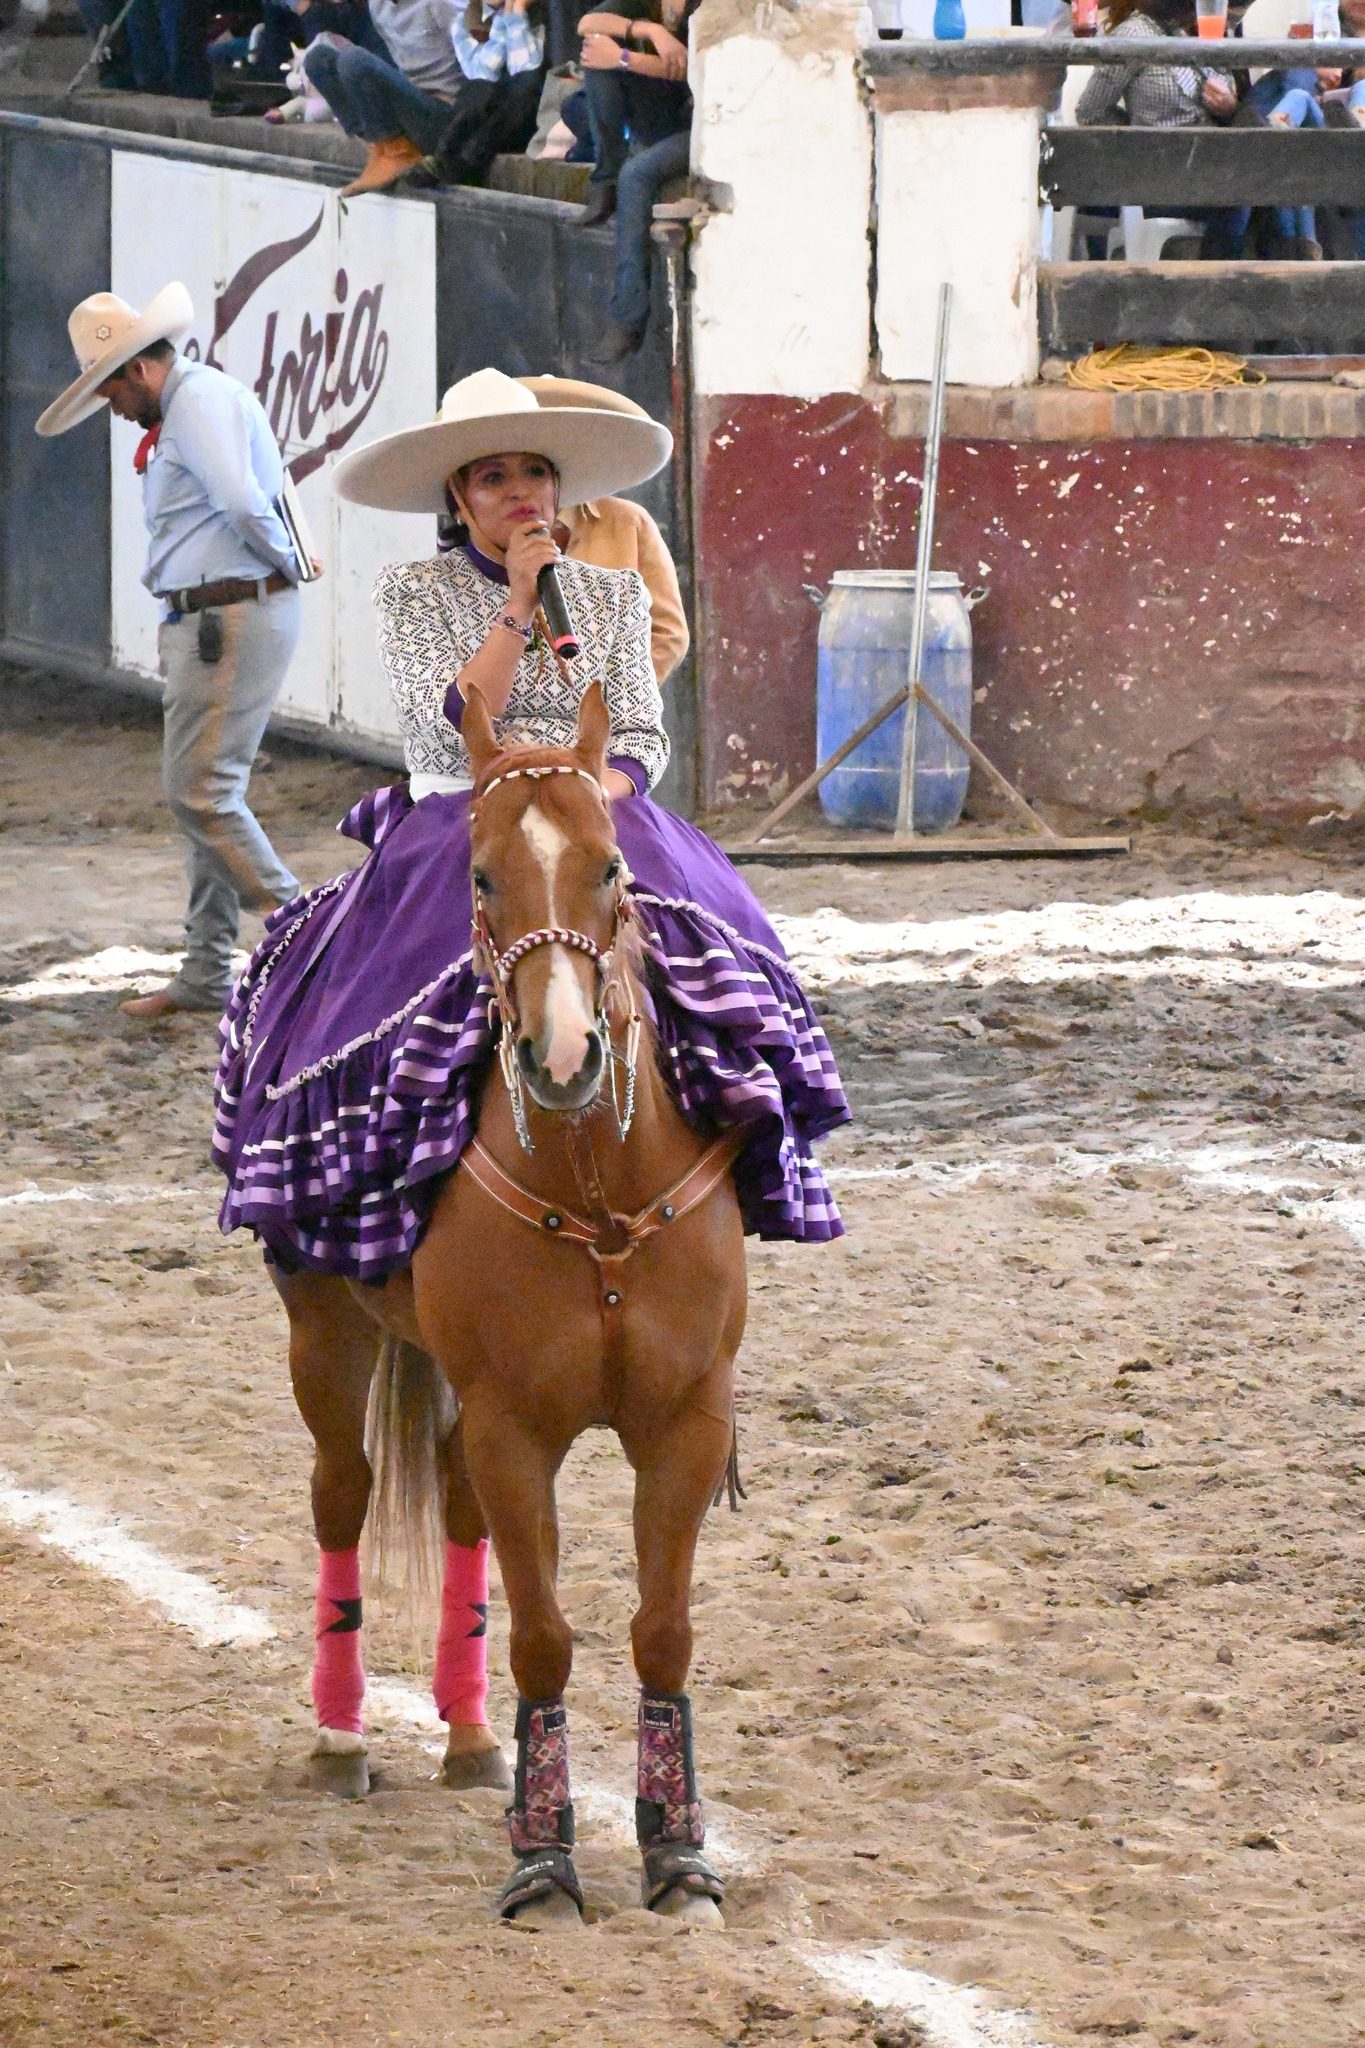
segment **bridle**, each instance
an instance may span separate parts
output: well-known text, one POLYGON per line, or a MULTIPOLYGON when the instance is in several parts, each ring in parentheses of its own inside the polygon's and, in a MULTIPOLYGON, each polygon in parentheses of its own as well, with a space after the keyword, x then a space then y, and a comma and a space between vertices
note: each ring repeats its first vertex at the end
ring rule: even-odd
MULTIPOLYGON (((625 1299, 625 1265, 642 1244, 699 1208, 729 1175, 748 1135, 739 1125, 713 1138, 685 1173, 632 1215, 611 1212, 598 1179, 589 1141, 579 1148, 570 1136, 569 1151, 580 1190, 600 1215, 595 1221, 532 1193, 502 1167, 475 1134, 460 1157, 460 1169, 497 1205, 543 1235, 582 1247, 595 1264, 607 1364, 617 1374, 624 1337, 620 1313, 625 1299)), ((520 1021, 511 982, 517 966, 541 946, 557 943, 586 954, 596 964, 596 1021, 607 1050, 612 1104, 621 1140, 625 1141, 634 1115, 636 1072, 642 1027, 635 988, 616 954, 623 929, 637 914, 628 892, 629 877, 623 863, 617 887, 611 937, 604 949, 589 935, 567 927, 546 927, 527 933, 499 953, 471 874, 475 949, 493 989, 488 1018, 499 1026, 498 1053, 520 1145, 529 1153, 534 1149, 527 1124, 522 1080, 515 1049, 520 1021), (625 1051, 616 1052, 608 1013, 614 994, 626 1003, 625 1051), (625 1104, 618 1097, 616 1067, 625 1069, 625 1104)), ((501 782, 576 773, 601 790, 597 777, 571 764, 506 768, 481 786, 475 805, 501 782)), ((732 1450, 730 1473, 732 1507, 739 1478, 732 1450)))
MULTIPOLYGON (((636 915, 628 893, 629 877, 623 862, 616 889, 611 935, 604 949, 590 935, 569 927, 544 927, 528 932, 499 953, 488 924, 478 887, 471 870, 472 921, 476 954, 493 988, 488 1021, 498 1029, 498 1055, 520 1145, 528 1154, 535 1150, 527 1121, 523 1080, 515 1053, 521 1020, 511 981, 517 967, 540 947, 557 944, 587 955, 596 967, 595 1022, 606 1049, 611 1100, 620 1136, 624 1142, 633 1121, 637 1063, 642 1024, 635 993, 616 956, 623 929, 636 915), (614 995, 625 999, 625 1050, 618 1053, 613 1042, 610 1012, 614 995), (618 1090, 617 1067, 624 1070, 624 1102, 618 1090)), ((471 813, 471 829, 478 805, 500 784, 521 779, 534 781, 558 775, 575 775, 589 782, 600 796, 602 784, 591 772, 569 763, 506 768, 481 786, 471 813)))

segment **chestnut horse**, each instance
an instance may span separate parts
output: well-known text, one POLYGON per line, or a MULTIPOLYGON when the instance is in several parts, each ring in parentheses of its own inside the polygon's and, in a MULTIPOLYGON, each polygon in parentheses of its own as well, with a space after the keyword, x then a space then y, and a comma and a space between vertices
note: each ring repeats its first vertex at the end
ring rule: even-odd
POLYGON ((532 1925, 580 1918, 564 1699, 572 1664, 572 1632, 557 1599, 556 1475, 572 1443, 593 1425, 614 1428, 635 1474, 633 1522, 640 1594, 630 1633, 640 1687, 637 1822, 646 1906, 704 1924, 720 1924, 721 1882, 704 1857, 686 1688, 692 1649, 690 1582, 701 1523, 725 1476, 733 1441, 733 1363, 745 1324, 746 1280, 741 1220, 730 1171, 740 1139, 699 1135, 685 1122, 663 1082, 643 1001, 628 882, 603 789, 610 721, 596 685, 581 700, 575 748, 499 750, 483 701, 472 695, 462 727, 476 783, 470 818, 474 929, 501 1026, 498 1063, 483 1089, 476 1136, 441 1185, 412 1266, 377 1287, 301 1272, 274 1274, 290 1320, 290 1367, 300 1412, 316 1443, 312 1506, 322 1561, 314 1690, 320 1722, 312 1782, 353 1797, 369 1789, 362 1722, 357 1549, 376 1478, 366 1446, 367 1405, 387 1456, 401 1460, 396 1494, 413 1508, 426 1472, 443 1492, 447 1563, 436 1671, 437 1706, 449 1723, 446 1782, 507 1784, 506 1764, 485 1719, 486 1538, 491 1534, 510 1611, 510 1663, 518 1694, 516 1775, 508 1820, 515 1863, 498 1905, 504 1917, 532 1925), (376 1322, 385 1333, 376 1380, 376 1322))

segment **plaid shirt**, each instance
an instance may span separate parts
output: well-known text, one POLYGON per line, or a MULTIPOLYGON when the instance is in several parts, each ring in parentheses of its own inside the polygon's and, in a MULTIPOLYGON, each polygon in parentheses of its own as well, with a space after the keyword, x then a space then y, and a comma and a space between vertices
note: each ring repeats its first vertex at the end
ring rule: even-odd
MULTIPOLYGON (((1211 79, 1232 87, 1234 82, 1230 72, 1199 66, 1148 66, 1137 64, 1096 67, 1075 108, 1077 125, 1111 125, 1121 103, 1132 126, 1163 128, 1209 125, 1212 120, 1200 97, 1203 83, 1211 79)), ((1149 16, 1139 13, 1128 17, 1109 32, 1117 39, 1159 38, 1164 32, 1149 16)))
POLYGON ((468 79, 497 80, 505 73, 509 76, 536 70, 543 60, 544 30, 532 27, 524 13, 513 13, 504 5, 495 9, 483 0, 482 19, 489 32, 487 40, 479 42, 465 26, 463 13, 457 18, 452 35, 456 56, 465 75, 468 79))

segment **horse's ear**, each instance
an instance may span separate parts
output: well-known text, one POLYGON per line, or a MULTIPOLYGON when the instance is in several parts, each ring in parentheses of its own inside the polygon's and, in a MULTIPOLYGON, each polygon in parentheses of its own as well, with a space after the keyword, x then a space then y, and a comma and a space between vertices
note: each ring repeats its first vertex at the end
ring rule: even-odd
POLYGON ((486 702, 477 685, 471 685, 466 699, 461 726, 461 733, 469 755, 473 776, 476 783, 500 752, 486 702))
POLYGON ((601 781, 605 776, 610 735, 610 716, 600 682, 592 681, 580 700, 577 718, 576 751, 583 764, 601 781))

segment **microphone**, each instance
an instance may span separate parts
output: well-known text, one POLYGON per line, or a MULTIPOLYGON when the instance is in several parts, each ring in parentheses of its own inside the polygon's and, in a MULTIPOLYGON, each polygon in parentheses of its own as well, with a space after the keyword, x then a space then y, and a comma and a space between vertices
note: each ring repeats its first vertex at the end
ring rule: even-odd
POLYGON ((572 624, 559 583, 554 562, 544 565, 537 578, 537 588, 553 651, 563 659, 571 660, 577 657, 582 649, 572 624))

